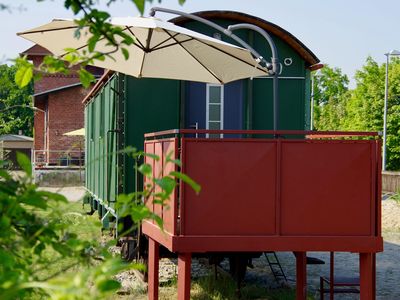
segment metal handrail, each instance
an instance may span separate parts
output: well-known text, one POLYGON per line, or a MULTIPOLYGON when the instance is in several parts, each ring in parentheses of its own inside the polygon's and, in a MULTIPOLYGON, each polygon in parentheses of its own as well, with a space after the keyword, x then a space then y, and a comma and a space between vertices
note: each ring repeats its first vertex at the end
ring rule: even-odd
POLYGON ((84 167, 85 158, 85 154, 84 150, 53 150, 34 149, 32 152, 32 165, 35 167, 77 167, 81 168, 84 167))
POLYGON ((289 130, 211 130, 201 129, 197 130, 193 129, 170 129, 172 130, 167 130, 150 133, 146 133, 143 137, 148 138, 163 136, 167 135, 188 134, 211 134, 238 135, 236 134, 267 135, 280 136, 287 135, 299 135, 314 136, 318 138, 360 137, 377 137, 381 136, 381 132, 369 132, 347 131, 323 131, 289 130))

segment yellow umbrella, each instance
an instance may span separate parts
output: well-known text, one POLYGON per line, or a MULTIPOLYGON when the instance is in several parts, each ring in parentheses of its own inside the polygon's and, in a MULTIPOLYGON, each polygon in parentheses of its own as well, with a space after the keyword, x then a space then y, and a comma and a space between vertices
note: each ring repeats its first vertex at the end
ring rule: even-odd
POLYGON ((85 128, 80 128, 82 129, 79 129, 65 133, 62 135, 69 136, 85 136, 85 128))

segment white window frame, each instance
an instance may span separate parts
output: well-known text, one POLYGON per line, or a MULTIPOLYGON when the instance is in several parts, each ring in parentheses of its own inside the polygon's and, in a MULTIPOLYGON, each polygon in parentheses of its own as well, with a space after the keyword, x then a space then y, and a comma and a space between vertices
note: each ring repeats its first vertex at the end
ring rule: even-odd
MULTIPOLYGON (((209 121, 209 111, 210 105, 220 105, 220 122, 219 120, 220 126, 221 124, 220 130, 224 130, 224 85, 218 84, 207 84, 206 87, 206 128, 208 131, 209 127, 209 123, 214 121, 209 121), (220 87, 220 104, 210 103, 210 87, 220 87)), ((209 135, 209 134, 205 135, 208 139, 209 135)), ((219 135, 222 139, 223 135, 223 134, 219 135)), ((219 121, 215 121, 213 122, 217 122, 219 121)))

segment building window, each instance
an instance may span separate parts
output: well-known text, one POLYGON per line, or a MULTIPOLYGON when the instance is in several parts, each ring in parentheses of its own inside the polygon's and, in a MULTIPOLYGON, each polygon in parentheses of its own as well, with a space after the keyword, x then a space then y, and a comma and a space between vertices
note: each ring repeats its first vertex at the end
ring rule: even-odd
MULTIPOLYGON (((223 130, 224 98, 224 90, 223 85, 207 84, 206 97, 207 102, 206 113, 206 129, 215 130, 223 130)), ((217 135, 213 134, 208 137, 221 137, 224 135, 217 135)))

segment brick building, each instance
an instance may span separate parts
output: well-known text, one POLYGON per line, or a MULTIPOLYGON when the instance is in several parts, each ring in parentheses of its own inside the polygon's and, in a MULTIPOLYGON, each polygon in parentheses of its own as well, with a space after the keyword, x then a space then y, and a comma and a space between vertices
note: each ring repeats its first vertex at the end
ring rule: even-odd
MULTIPOLYGON (((78 74, 72 70, 71 74, 66 75, 62 74, 47 74, 43 76, 41 80, 35 82, 34 89, 33 105, 38 108, 34 117, 34 140, 35 162, 43 162, 44 165, 59 165, 61 157, 69 156, 76 157, 79 151, 83 151, 83 137, 79 136, 65 136, 64 134, 84 127, 84 108, 82 101, 90 89, 83 88, 80 82, 78 74)), ((20 54, 27 55, 27 58, 32 61, 35 66, 39 66, 42 63, 44 56, 51 54, 48 50, 38 45, 35 45, 20 54)), ((99 78, 103 73, 103 69, 90 66, 86 69, 99 78)))

